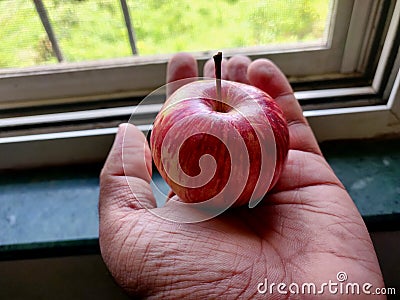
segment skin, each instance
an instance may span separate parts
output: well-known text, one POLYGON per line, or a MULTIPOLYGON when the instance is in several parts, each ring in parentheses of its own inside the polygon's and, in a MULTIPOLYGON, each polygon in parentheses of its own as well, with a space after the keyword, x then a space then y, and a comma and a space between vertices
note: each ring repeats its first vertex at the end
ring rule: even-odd
MULTIPOLYGON (((155 201, 149 184, 151 177, 151 154, 144 136, 134 125, 121 125, 100 177, 100 199, 99 204, 101 253, 107 266, 117 282, 130 294, 151 299, 206 298, 258 298, 285 299, 312 298, 312 295, 281 295, 275 289, 273 294, 260 295, 256 287, 267 278, 269 283, 314 283, 318 286, 329 281, 337 282, 336 275, 339 271, 347 272, 348 282, 363 284, 367 282, 376 287, 385 287, 373 245, 364 223, 351 198, 325 159, 285 76, 270 60, 262 59, 251 62, 247 57, 237 56, 224 63, 223 78, 252 84, 270 94, 282 109, 289 125, 290 145, 287 162, 277 184, 262 203, 255 208, 241 207, 232 209, 212 220, 194 224, 179 224, 164 220, 150 213, 147 209, 155 209, 155 201), (122 158, 122 145, 125 158, 123 167, 122 158)), ((182 53, 173 57, 168 66, 167 81, 198 76, 196 61, 190 55, 182 53)), ((322 299, 337 298, 345 299, 346 295, 331 295, 326 287, 322 299)), ((213 77, 211 68, 205 64, 204 76, 213 77)), ((386 297, 369 295, 369 299, 383 299, 386 297)), ((169 93, 180 86, 176 84, 169 93)), ((366 295, 359 295, 360 299, 365 299, 366 295)), ((346 297, 354 299, 354 294, 346 297)))

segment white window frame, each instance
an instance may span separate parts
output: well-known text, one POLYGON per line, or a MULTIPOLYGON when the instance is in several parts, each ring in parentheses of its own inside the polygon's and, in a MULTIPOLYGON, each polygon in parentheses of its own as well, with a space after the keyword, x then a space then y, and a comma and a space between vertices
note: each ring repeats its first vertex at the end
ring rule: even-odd
MULTIPOLYGON (((0 138, 0 169, 13 169, 65 164, 98 162, 103 161, 107 154, 116 131, 115 127, 95 129, 64 131, 51 133, 20 135, 0 138)), ((391 68, 392 72, 385 93, 388 99, 387 104, 352 107, 308 110, 304 112, 319 142, 328 140, 371 138, 400 134, 400 57, 398 53, 395 62, 391 68)), ((383 87, 382 76, 387 67, 389 52, 392 47, 394 37, 399 27, 400 11, 400 0, 396 0, 393 14, 372 84, 359 87, 304 91, 295 93, 298 99, 309 99, 336 96, 355 95, 376 95, 383 87)), ((125 115, 134 109, 131 107, 122 107, 84 112, 74 112, 6 119, 0 120, 0 127, 7 127, 19 122, 33 125, 52 118, 54 122, 59 122, 61 118, 69 119, 86 120, 95 119, 106 114, 125 115)), ((159 69, 165 69, 166 57, 158 59, 146 62, 144 57, 141 62, 133 65, 143 71, 143 76, 136 75, 138 86, 162 85, 165 73, 159 69), (145 75, 150 73, 161 78, 150 78, 145 75)), ((345 51, 356 51, 357 55, 347 56, 350 63, 342 63, 340 67, 344 73, 355 73, 364 67, 361 57, 362 47, 355 48, 347 43, 345 51)), ((46 99, 34 94, 33 97, 15 101, 20 104, 35 103, 43 104, 46 99)), ((143 116, 156 114, 161 105, 156 103, 147 107, 143 112, 143 116)), ((124 61, 118 67, 123 76, 112 79, 117 81, 130 74, 123 71, 133 67, 124 61)), ((373 9, 375 1, 354 0, 349 2, 355 7, 359 5, 367 9, 362 3, 369 3, 369 9, 373 9)), ((151 128, 150 124, 145 122, 139 126, 145 133, 151 128)), ((136 87, 127 94, 143 93, 146 89, 136 87)), ((87 75, 99 69, 94 65, 91 71, 86 70, 87 64, 82 72, 87 75)), ((45 76, 53 76, 57 73, 30 74, 25 76, 45 76)), ((59 72, 61 77, 79 73, 81 70, 75 70, 71 73, 59 72)), ((358 25, 353 22, 349 27, 349 32, 353 34, 358 31, 353 27, 358 25)), ((104 72, 110 71, 106 65, 102 67, 104 72)), ((72 83, 65 78, 59 82, 67 81, 66 86, 72 83)), ((54 97, 49 99, 65 99, 72 100, 68 97, 60 98, 54 97)), ((115 71, 115 60, 111 69, 115 71)), ((94 96, 83 96, 86 100, 94 96)), ((356 10, 358 14, 365 13, 356 10)))
MULTIPOLYGON (((102 99, 142 96, 146 95, 164 84, 166 67, 168 61, 171 55, 159 55, 157 56, 140 56, 108 60, 74 63, 61 63, 54 65, 33 67, 18 69, 0 69, 0 109, 22 108, 36 106, 69 103, 76 103, 102 99)), ((293 81, 329 75, 336 78, 353 76, 355 72, 360 74, 365 66, 356 58, 365 56, 361 50, 363 41, 374 33, 374 18, 384 0, 332 0, 333 22, 329 27, 326 34, 330 37, 325 44, 319 42, 290 45, 260 46, 241 49, 227 49, 223 51, 225 56, 229 57, 238 53, 245 53, 253 59, 267 57, 277 63, 287 76, 293 81)), ((213 50, 205 52, 193 53, 199 63, 200 71, 204 63, 218 50, 213 50)))

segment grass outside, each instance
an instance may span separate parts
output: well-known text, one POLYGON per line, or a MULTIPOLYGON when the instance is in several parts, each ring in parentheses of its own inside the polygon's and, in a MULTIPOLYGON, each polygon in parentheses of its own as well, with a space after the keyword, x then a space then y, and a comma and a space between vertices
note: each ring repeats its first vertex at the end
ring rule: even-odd
MULTIPOLYGON (((318 41, 326 39, 326 29, 329 23, 330 0, 266 0, 262 1, 226 0, 213 1, 165 0, 127 0, 136 37, 139 55, 165 54, 183 51, 200 51, 214 49, 225 49, 260 45, 318 41)), ((131 52, 119 0, 43 0, 65 59, 70 62, 130 56, 131 52)), ((52 48, 31 0, 0 0, 0 68, 19 67, 56 63, 52 48)))

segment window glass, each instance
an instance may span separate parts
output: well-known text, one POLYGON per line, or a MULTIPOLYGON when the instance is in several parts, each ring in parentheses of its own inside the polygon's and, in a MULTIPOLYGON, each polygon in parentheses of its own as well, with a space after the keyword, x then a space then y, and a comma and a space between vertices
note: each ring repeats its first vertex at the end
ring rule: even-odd
POLYGON ((291 0, 287 1, 277 0, 251 1, 230 0, 220 1, 187 1, 183 0, 177 1, 142 0, 142 1, 129 1, 131 15, 137 37, 139 53, 146 54, 172 53, 179 51, 199 51, 224 48, 235 48, 276 44, 318 41, 322 43, 326 42, 326 31, 328 22, 330 0, 291 0))
POLYGON ((46 33, 41 23, 40 19, 37 15, 33 1, 8 0, 4 0, 0 2, 0 35, 1 39, 0 48, 0 68, 26 66, 40 64, 43 60, 49 63, 53 63, 57 61, 53 56, 51 50, 51 46, 48 42, 46 33))
MULTIPOLYGON (((204 51, 214 49, 228 49, 237 48, 292 44, 294 48, 300 43, 313 43, 326 44, 333 0, 269 0, 259 1, 239 0, 199 1, 181 0, 168 1, 158 0, 127 0, 128 8, 139 55, 171 54, 180 51, 204 51)), ((120 0, 43 0, 49 20, 65 60, 71 62, 124 57, 132 55, 120 0)), ((22 0, 0 0, 0 34, 2 41, 0 48, 0 68, 19 67, 56 63, 57 59, 53 53, 52 46, 32 1, 22 0)))

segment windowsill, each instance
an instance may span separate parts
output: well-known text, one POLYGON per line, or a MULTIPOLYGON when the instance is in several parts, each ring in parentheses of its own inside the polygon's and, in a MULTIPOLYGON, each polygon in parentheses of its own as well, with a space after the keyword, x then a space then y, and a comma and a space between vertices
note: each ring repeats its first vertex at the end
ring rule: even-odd
MULTIPOLYGON (((15 174, 0 173, 0 250, 1 276, 4 288, 0 293, 7 298, 30 298, 33 292, 46 300, 58 295, 63 299, 96 297, 100 299, 128 299, 121 289, 116 285, 101 258, 98 240, 98 216, 97 212, 98 192, 98 177, 101 165, 54 168, 49 170, 27 171, 15 171, 15 174)), ((394 255, 399 249, 397 241, 400 233, 400 191, 397 183, 400 176, 400 139, 395 140, 375 140, 327 142, 321 144, 321 148, 335 172, 345 185, 360 211, 370 232, 382 270, 387 287, 398 287, 398 256, 394 255)), ((162 181, 159 175, 154 177, 155 181, 162 181)), ((169 188, 164 184, 165 191, 169 188)))
POLYGON ((330 141, 321 144, 321 148, 327 160, 352 197, 370 232, 375 231, 391 231, 400 229, 400 189, 398 182, 400 175, 400 139, 389 140, 362 140, 340 141, 330 141))
MULTIPOLYGON (((0 252, 2 259, 15 258, 52 256, 82 253, 98 253, 98 215, 97 211, 98 191, 98 176, 101 166, 91 165, 78 168, 64 167, 38 171, 15 171, 15 174, 1 173, 0 182, 2 189, 0 196, 0 252)), ((354 141, 326 142, 321 144, 324 154, 337 175, 342 181, 354 200, 370 231, 400 230, 400 189, 396 183, 400 175, 400 140, 354 141)), ((155 173, 154 180, 165 194, 169 189, 159 175, 155 173)), ((163 201, 164 196, 156 194, 157 201, 163 201)))

